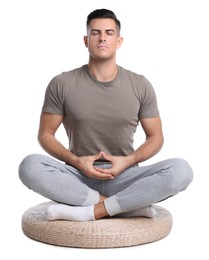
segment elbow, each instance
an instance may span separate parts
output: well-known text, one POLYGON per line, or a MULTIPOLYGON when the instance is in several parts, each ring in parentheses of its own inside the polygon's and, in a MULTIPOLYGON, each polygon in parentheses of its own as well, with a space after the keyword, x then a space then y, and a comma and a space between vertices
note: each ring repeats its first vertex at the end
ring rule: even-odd
POLYGON ((44 150, 48 150, 52 143, 54 139, 54 135, 46 131, 39 131, 37 137, 38 141, 40 145, 44 150))
POLYGON ((41 136, 40 132, 38 132, 37 139, 40 145, 42 145, 42 134, 41 136))
POLYGON ((164 137, 162 133, 160 140, 160 144, 161 148, 163 147, 164 143, 164 137))
POLYGON ((161 135, 158 135, 154 137, 153 137, 152 141, 153 139, 153 144, 154 146, 152 147, 156 147, 153 149, 155 150, 155 154, 159 152, 162 148, 164 144, 164 138, 163 134, 159 134, 161 135))
POLYGON ((47 135, 39 131, 37 137, 37 139, 40 145, 43 147, 46 139, 47 137, 45 136, 47 135))
POLYGON ((162 133, 158 138, 158 142, 159 152, 161 150, 164 144, 164 137, 162 133))

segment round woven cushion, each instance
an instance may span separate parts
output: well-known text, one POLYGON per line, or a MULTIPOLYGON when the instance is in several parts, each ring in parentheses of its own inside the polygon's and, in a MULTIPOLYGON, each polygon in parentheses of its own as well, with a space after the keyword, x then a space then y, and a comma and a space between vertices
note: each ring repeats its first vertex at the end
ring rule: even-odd
POLYGON ((30 208, 22 215, 22 229, 25 235, 35 240, 46 243, 56 245, 69 247, 90 248, 109 248, 133 246, 153 242, 163 238, 169 234, 172 226, 172 216, 169 211, 159 206, 155 206, 158 215, 153 219, 140 217, 126 218, 118 218, 114 217, 110 218, 106 218, 94 221, 84 222, 79 222, 62 220, 48 221, 46 218, 46 208, 54 202, 46 202, 30 208))

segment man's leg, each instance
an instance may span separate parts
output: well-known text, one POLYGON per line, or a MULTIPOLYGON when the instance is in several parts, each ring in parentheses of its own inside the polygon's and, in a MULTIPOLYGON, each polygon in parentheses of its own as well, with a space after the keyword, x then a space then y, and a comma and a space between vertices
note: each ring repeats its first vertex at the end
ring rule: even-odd
MULTIPOLYGON (((171 159, 144 167, 133 167, 127 170, 115 179, 103 181, 103 186, 101 192, 106 196, 100 197, 100 202, 95 204, 94 206, 86 207, 77 207, 73 208, 70 206, 63 207, 59 205, 54 208, 58 210, 56 215, 53 219, 61 218, 64 219, 81 221, 94 220, 89 218, 89 211, 94 213, 94 219, 99 219, 109 215, 111 216, 115 215, 121 217, 141 216, 150 217, 154 217, 156 213, 154 209, 151 205, 172 196, 185 189, 192 180, 193 176, 191 168, 186 161, 179 159, 171 159), (72 214, 72 210, 79 213, 79 216, 72 214)), ((55 213, 53 209, 51 213, 55 213)))
POLYGON ((89 202, 87 203, 77 204, 66 202, 68 204, 80 205, 83 207, 74 207, 61 204, 50 206, 48 212, 48 217, 50 220, 57 219, 66 219, 80 221, 85 221, 103 218, 108 215, 112 216, 115 215, 127 217, 132 216, 143 216, 152 217, 154 214, 153 210, 150 205, 172 196, 186 188, 192 180, 193 176, 191 168, 186 161, 179 159, 170 159, 150 166, 142 167, 132 167, 117 177, 116 179, 103 181, 103 187, 101 191, 101 195, 97 195, 97 202, 94 204, 92 200, 94 192, 89 192, 90 196, 88 195, 84 202, 89 202))
POLYGON ((49 199, 59 202, 48 207, 48 220, 61 219, 67 219, 81 221, 95 220, 95 214, 100 218, 107 215, 103 202, 107 197, 100 195, 98 191, 90 188, 85 183, 89 183, 93 187, 101 187, 101 181, 93 179, 90 179, 82 174, 75 168, 57 161, 50 157, 37 154, 32 154, 23 159, 19 167, 19 176, 22 182, 30 189, 49 199), (93 205, 97 205, 95 209, 93 205))
MULTIPOLYGON (((60 163, 51 158, 45 156, 39 155, 32 155, 27 157, 23 161, 20 166, 20 177, 24 183, 31 183, 25 185, 42 195, 46 197, 61 203, 49 206, 48 211, 48 220, 60 219, 64 219, 80 221, 85 221, 97 219, 104 217, 108 215, 104 204, 105 196, 99 194, 99 198, 96 202, 92 201, 92 196, 88 196, 84 203, 80 203, 73 201, 81 193, 80 191, 72 193, 68 193, 73 190, 71 189, 69 184, 67 188, 66 190, 66 185, 71 183, 74 188, 78 187, 79 190, 80 183, 75 183, 74 177, 82 178, 82 182, 87 183, 87 189, 89 189, 89 186, 93 187, 93 191, 102 186, 103 181, 94 180, 87 177, 83 175, 73 167, 67 166, 60 163), (45 173, 49 173, 45 183, 42 179, 45 173), (60 196, 59 190, 63 191, 62 192, 63 196, 60 196), (41 173, 41 177, 37 178, 39 175, 39 170, 41 173), (41 182, 44 188, 43 190, 40 186, 41 182), (52 179, 55 186, 51 184, 52 179), (73 175, 73 179, 71 179, 71 173, 73 175), (66 173, 69 175, 69 176, 65 176, 66 173), (69 206, 69 204, 73 205, 75 206, 69 206), (66 172, 66 166, 68 171, 66 172), (52 172, 54 176, 52 178, 52 172), (31 177, 34 175, 36 177, 31 177), (70 174, 69 172, 70 167, 70 174)), ((141 216, 149 217, 153 217, 155 213, 152 208, 149 206, 142 209, 137 209, 137 211, 130 212, 125 215, 120 214, 120 217, 141 216)), ((83 183, 81 188, 80 186, 80 190, 84 191, 83 183)), ((89 194, 94 195, 91 191, 89 194)))
POLYGON ((111 216, 143 208, 166 199, 169 197, 173 196, 179 192, 185 190, 193 178, 193 173, 191 168, 188 163, 184 160, 180 159, 169 159, 149 166, 139 167, 138 166, 132 167, 120 175, 115 179, 110 181, 106 181, 103 190, 102 194, 108 197, 104 202, 107 213, 111 216))
MULTIPOLYGON (((100 200, 100 196, 99 192, 95 190, 90 188, 85 184, 85 178, 87 177, 82 174, 76 169, 70 166, 53 159, 53 158, 46 156, 37 154, 33 154, 26 157, 21 163, 19 167, 19 176, 22 182, 29 188, 47 198, 64 204, 67 204, 83 206, 92 205, 98 203, 100 200)), ((100 186, 98 180, 91 180, 95 182, 94 186, 100 186)))

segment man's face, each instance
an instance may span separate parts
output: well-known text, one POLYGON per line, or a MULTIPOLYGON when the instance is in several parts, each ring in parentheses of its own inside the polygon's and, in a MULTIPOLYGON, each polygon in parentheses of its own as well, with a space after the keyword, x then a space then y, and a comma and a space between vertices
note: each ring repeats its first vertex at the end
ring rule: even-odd
POLYGON ((88 49, 91 56, 96 59, 109 59, 115 56, 116 52, 116 50, 120 47, 122 43, 122 39, 119 35, 115 21, 112 19, 106 18, 104 18, 99 19, 95 19, 91 20, 90 24, 87 30, 87 36, 84 37, 85 44, 88 49))

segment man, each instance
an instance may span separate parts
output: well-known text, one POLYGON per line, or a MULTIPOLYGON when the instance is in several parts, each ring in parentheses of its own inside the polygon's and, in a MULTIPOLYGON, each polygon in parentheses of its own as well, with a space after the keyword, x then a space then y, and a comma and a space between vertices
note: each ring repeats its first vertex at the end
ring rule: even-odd
POLYGON ((152 204, 156 203, 176 194, 181 191, 186 189, 193 177, 192 170, 188 163, 182 159, 170 159, 147 166, 137 165, 158 153, 163 145, 163 135, 156 97, 154 90, 150 83, 145 77, 124 69, 116 64, 116 50, 121 47, 123 40, 120 34, 120 22, 112 11, 104 9, 92 11, 87 18, 87 34, 84 38, 84 42, 89 52, 89 63, 77 69, 58 75, 52 79, 47 88, 41 115, 38 139, 42 146, 52 157, 36 154, 27 156, 21 163, 19 169, 19 177, 26 186, 44 196, 58 202, 48 207, 48 220, 63 219, 78 221, 88 221, 102 218, 108 216, 115 216, 128 217, 135 216, 154 217, 156 212, 152 204), (146 134, 146 140, 137 150, 133 150, 133 137, 139 122, 146 134), (55 135, 57 130, 63 122, 69 139, 69 148, 67 149, 56 139, 55 135))

